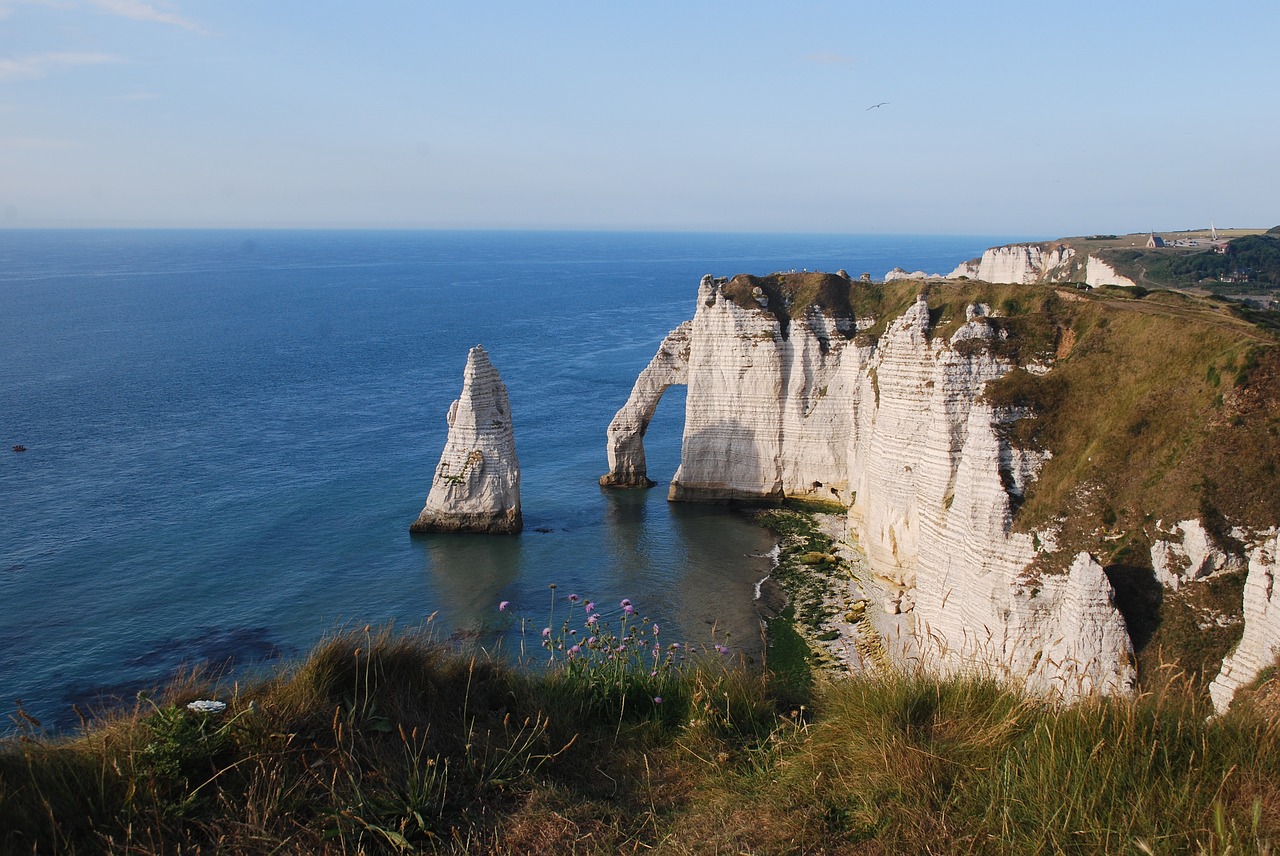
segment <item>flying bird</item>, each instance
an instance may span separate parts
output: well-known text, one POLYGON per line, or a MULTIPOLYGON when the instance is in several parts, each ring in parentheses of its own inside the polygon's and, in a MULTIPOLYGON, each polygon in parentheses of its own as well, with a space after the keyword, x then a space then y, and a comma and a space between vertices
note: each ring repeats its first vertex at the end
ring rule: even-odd
POLYGON ((881 102, 873 105, 867 108, 867 111, 883 106, 888 104, 890 102, 881 102))

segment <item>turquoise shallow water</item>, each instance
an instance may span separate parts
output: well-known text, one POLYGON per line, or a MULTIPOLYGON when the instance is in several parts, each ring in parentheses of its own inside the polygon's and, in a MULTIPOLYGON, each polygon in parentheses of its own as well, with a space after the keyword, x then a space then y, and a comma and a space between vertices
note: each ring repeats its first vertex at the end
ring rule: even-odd
MULTIPOLYGON (((710 644, 713 625, 746 652, 759 643, 751 587, 767 570, 768 536, 727 509, 667 504, 664 490, 604 493, 595 482, 605 469, 604 430, 665 333, 692 314, 699 277, 798 268, 881 273, 895 265, 943 271, 1008 237, 698 235, 557 233, 126 231, 0 231, 0 618, 0 707, 22 698, 27 710, 56 726, 76 721, 69 705, 130 695, 188 663, 212 660, 240 665, 303 654, 322 634, 343 623, 416 625, 434 613, 437 631, 489 643, 512 628, 495 607, 503 599, 536 622, 546 618, 550 582, 612 605, 625 596, 691 643, 710 644), (445 440, 445 410, 459 392, 468 347, 483 342, 509 388, 522 470, 526 532, 510 538, 409 535, 445 440)), ((678 463, 684 396, 672 388, 645 438, 652 478, 668 481, 678 463)))

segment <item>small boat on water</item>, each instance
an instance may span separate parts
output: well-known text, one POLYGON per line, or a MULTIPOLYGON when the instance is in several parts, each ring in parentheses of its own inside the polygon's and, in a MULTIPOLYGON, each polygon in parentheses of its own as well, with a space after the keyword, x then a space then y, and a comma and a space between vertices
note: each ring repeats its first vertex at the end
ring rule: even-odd
POLYGON ((24 452, 28 450, 24 445, 18 444, 13 446, 12 447, 12 452, 24 452))

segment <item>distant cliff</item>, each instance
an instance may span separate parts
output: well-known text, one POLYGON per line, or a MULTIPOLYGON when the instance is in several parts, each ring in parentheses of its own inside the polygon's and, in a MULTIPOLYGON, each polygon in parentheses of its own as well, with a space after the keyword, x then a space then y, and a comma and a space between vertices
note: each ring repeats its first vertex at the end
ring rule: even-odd
POLYGON ((1280 286, 1280 226, 1263 234, 1262 229, 1235 229, 1220 233, 1210 230, 1157 234, 1101 235, 1061 239, 1050 242, 1018 243, 989 248, 978 258, 963 262, 945 276, 918 271, 910 274, 898 267, 884 274, 884 281, 950 279, 964 278, 994 283, 1079 283, 1094 287, 1109 285, 1128 287, 1190 289, 1228 294, 1248 293, 1268 295, 1280 286))
MULTIPOLYGON (((1214 307, 1174 295, 1144 300, 1086 296, 1076 290, 969 282, 934 283, 918 295, 919 283, 862 284, 834 275, 808 273, 701 280, 693 319, 668 336, 610 429, 610 485, 647 485, 641 440, 648 418, 667 384, 688 384, 682 460, 669 489, 670 499, 704 501, 819 499, 843 505, 874 572, 912 595, 915 638, 922 661, 942 670, 995 669, 1061 695, 1128 691, 1135 683, 1134 663, 1154 662, 1152 651, 1210 650, 1209 659, 1187 667, 1214 670, 1244 629, 1244 640, 1216 686, 1238 686, 1271 659, 1280 621, 1267 586, 1243 580, 1246 568, 1274 568, 1274 527, 1280 520, 1280 461, 1265 437, 1280 390, 1272 340, 1214 307), (1190 631, 1170 617, 1189 610, 1213 626, 1190 631), (1202 565, 1189 573, 1181 555, 1196 550, 1202 565), (1239 599, 1242 586, 1253 594, 1252 607, 1239 599)), ((1052 249, 993 255, 987 270, 1024 277, 1072 262, 1071 254, 1052 249)))

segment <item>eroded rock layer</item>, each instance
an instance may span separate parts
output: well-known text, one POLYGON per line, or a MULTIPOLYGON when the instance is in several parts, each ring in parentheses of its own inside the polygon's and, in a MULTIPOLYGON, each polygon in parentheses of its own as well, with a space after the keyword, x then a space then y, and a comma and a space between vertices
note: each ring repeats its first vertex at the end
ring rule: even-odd
POLYGON ((654 483, 648 479, 643 438, 662 395, 670 385, 687 383, 691 322, 684 322, 668 334, 655 355, 634 384, 627 402, 618 412, 609 425, 607 450, 609 471, 600 478, 600 485, 608 487, 651 487, 654 483))
POLYGON ((520 500, 520 471, 515 449, 513 427, 507 390, 483 347, 478 345, 470 350, 464 373, 461 397, 450 405, 447 417, 449 428, 446 444, 435 473, 424 509, 410 528, 412 532, 473 532, 502 534, 519 532, 522 527, 520 500))
POLYGON ((1036 244, 1015 244, 986 249, 979 260, 962 263, 948 275, 949 279, 963 277, 994 283, 1030 284, 1046 279, 1052 270, 1063 265, 1075 255, 1075 250, 1064 245, 1048 246, 1036 244))
MULTIPOLYGON (((770 279, 770 288, 751 288, 754 278, 703 279, 688 336, 686 417, 681 462, 668 494, 672 500, 774 500, 786 497, 821 498, 847 505, 851 523, 874 571, 908 592, 901 602, 914 603, 915 633, 924 663, 943 670, 978 669, 1026 681, 1035 689, 1071 697, 1091 692, 1122 692, 1133 684, 1132 647, 1102 567, 1087 554, 1078 555, 1068 572, 1036 579, 1026 572, 1039 547, 1053 537, 1011 531, 1013 505, 1043 462, 1044 455, 1013 448, 1001 438, 1000 426, 1021 414, 997 411, 981 397, 985 384, 1013 368, 999 353, 1000 331, 983 305, 970 305, 965 322, 947 339, 931 335, 929 307, 923 295, 876 340, 853 335, 877 319, 855 318, 848 302, 821 298, 838 293, 832 284, 808 275, 770 279)), ((625 440, 610 433, 611 448, 625 440)))
POLYGON ((1217 710, 1221 713, 1227 709, 1236 691, 1254 681, 1264 668, 1274 664, 1280 653, 1280 593, 1276 585, 1280 570, 1280 538, 1273 530, 1262 542, 1250 550, 1243 596, 1244 629, 1242 638, 1232 653, 1224 659, 1220 672, 1210 686, 1210 695, 1217 710))

